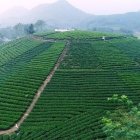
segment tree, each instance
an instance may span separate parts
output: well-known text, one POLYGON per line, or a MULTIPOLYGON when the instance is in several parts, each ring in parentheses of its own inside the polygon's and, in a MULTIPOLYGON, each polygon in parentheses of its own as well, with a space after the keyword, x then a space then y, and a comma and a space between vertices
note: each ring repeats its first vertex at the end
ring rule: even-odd
POLYGON ((34 25, 37 31, 43 31, 43 29, 44 29, 46 25, 45 21, 41 20, 39 20, 34 24, 36 25, 34 25))
POLYGON ((25 26, 25 30, 27 34, 31 34, 35 33, 34 26, 33 24, 30 24, 25 26))
POLYGON ((16 36, 21 37, 19 36, 24 36, 25 34, 25 25, 21 23, 19 23, 13 27, 13 29, 15 32, 16 36))
POLYGON ((107 140, 139 140, 140 138, 140 103, 138 106, 134 106, 132 101, 128 99, 128 97, 124 95, 121 96, 115 95, 112 96, 114 97, 108 98, 108 101, 114 104, 114 103, 117 105, 115 109, 113 111, 109 111, 107 112, 105 117, 103 117, 102 121, 104 125, 103 130, 107 136, 107 140))

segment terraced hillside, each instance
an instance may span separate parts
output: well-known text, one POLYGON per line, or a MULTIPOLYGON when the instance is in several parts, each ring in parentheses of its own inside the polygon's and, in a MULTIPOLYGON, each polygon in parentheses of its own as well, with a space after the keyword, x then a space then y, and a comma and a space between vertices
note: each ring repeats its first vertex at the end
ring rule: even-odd
POLYGON ((0 48, 0 54, 1 52, 0 59, 0 92, 0 129, 2 130, 7 129, 17 122, 17 121, 22 115, 28 107, 30 104, 36 92, 39 87, 43 82, 53 67, 60 54, 64 47, 64 43, 45 43, 31 39, 21 39, 5 45, 0 48))
MULTIPOLYGON (((16 133, 9 136, 3 135, 0 139, 10 140, 8 139, 17 140, 88 140, 105 139, 105 135, 102 131, 102 126, 101 119, 106 110, 111 110, 115 108, 105 100, 113 94, 124 94, 131 98, 136 103, 140 103, 140 46, 140 41, 132 37, 117 36, 108 34, 80 32, 77 32, 73 32, 50 34, 44 34, 40 36, 45 40, 54 39, 60 41, 69 40, 69 45, 67 53, 58 70, 56 70, 55 74, 48 85, 31 113, 16 133), (105 35, 107 40, 105 41, 101 40, 103 35, 105 35)), ((52 68, 56 59, 62 50, 62 43, 58 48, 58 44, 52 49, 51 49, 54 45, 47 43, 47 45, 50 45, 47 50, 40 54, 39 54, 30 62, 22 60, 22 63, 16 63, 21 65, 14 65, 13 70, 17 75, 16 69, 22 66, 22 70, 26 72, 27 67, 30 68, 34 68, 31 62, 39 62, 32 76, 40 79, 49 73, 50 68, 52 68), (57 53, 51 53, 57 49, 58 49, 57 53), (54 58, 51 62, 48 60, 52 60, 54 58)), ((27 94, 28 96, 17 98, 17 102, 25 103, 26 101, 27 106, 18 107, 14 108, 18 115, 18 108, 24 109, 20 112, 24 112, 25 109, 30 103, 38 83, 36 81, 32 83, 34 85, 27 94)), ((24 78, 18 74, 19 80, 16 77, 16 81, 25 81, 26 77, 24 73, 24 78)), ((9 120, 12 125, 14 121, 9 120)), ((21 88, 26 88, 26 83, 25 85, 21 88)), ((7 94, 5 93, 5 100, 6 98, 7 94)), ((13 89, 15 85, 10 88, 13 89)), ((6 128, 5 126, 0 128, 6 128)))

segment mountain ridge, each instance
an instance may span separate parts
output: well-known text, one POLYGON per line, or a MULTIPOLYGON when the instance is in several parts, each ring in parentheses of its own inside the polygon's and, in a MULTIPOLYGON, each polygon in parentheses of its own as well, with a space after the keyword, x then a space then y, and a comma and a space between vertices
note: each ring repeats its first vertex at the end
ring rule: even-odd
POLYGON ((65 0, 59 0, 55 2, 50 4, 42 4, 35 7, 30 10, 27 10, 21 7, 22 8, 16 8, 12 11, 10 10, 6 12, 7 17, 1 16, 0 21, 1 26, 3 25, 8 26, 12 26, 18 23, 22 23, 27 24, 34 23, 38 20, 44 20, 47 24, 52 26, 55 28, 78 28, 83 29, 94 30, 94 28, 105 28, 113 30, 120 29, 118 30, 124 29, 122 30, 140 31, 140 21, 138 20, 140 17, 140 11, 136 12, 132 12, 123 14, 107 15, 95 15, 89 14, 75 7, 65 0))
MULTIPOLYGON (((75 26, 80 21, 81 21, 90 16, 90 14, 88 14, 79 9, 78 9, 73 6, 68 2, 64 0, 59 0, 54 3, 48 4, 42 4, 35 7, 30 10, 25 14, 16 18, 12 20, 12 17, 10 16, 11 10, 9 13, 8 19, 7 17, 0 19, 0 23, 6 25, 8 25, 5 23, 9 23, 9 25, 13 25, 19 23, 19 22, 24 23, 32 23, 36 22, 38 20, 50 21, 55 22, 59 25, 57 26, 64 26, 64 24, 68 26, 72 26, 71 25, 75 26), (10 21, 9 19, 10 17, 10 21)), ((20 10, 14 9, 16 10, 12 10, 14 14, 15 13, 19 13, 20 15, 20 10)), ((6 11, 7 15, 8 15, 8 10, 7 13, 6 11)))

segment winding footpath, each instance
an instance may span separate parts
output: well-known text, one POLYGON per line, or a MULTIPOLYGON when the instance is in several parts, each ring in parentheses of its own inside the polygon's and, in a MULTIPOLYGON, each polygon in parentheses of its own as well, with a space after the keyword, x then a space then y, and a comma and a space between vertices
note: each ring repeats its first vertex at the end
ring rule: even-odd
POLYGON ((66 55, 66 54, 68 50, 68 46, 69 48, 70 43, 71 42, 67 41, 65 47, 56 63, 54 67, 49 74, 46 79, 43 83, 39 88, 36 94, 35 94, 34 98, 32 102, 26 111, 23 115, 13 127, 7 130, 0 131, 0 135, 4 135, 13 133, 19 130, 19 129, 21 125, 26 119, 28 116, 32 111, 37 102, 45 88, 51 80, 59 66, 60 66, 60 64, 63 60, 66 55))

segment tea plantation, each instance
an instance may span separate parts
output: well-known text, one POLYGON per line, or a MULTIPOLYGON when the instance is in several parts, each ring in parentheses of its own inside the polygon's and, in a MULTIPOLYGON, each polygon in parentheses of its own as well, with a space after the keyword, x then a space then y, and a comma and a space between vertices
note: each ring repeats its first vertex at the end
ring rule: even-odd
POLYGON ((15 41, 0 47, 0 107, 0 130, 8 129, 18 121, 30 104, 37 90, 56 63, 65 46, 68 48, 67 52, 59 67, 56 71, 50 82, 46 87, 34 108, 27 118, 20 127, 18 131, 13 134, 5 135, 0 136, 0 140, 101 140, 106 138, 106 136, 102 130, 103 125, 101 119, 107 110, 113 110, 115 105, 113 105, 107 102, 107 98, 112 96, 113 94, 126 95, 136 104, 140 102, 140 40, 133 37, 129 37, 120 35, 76 31, 74 32, 56 33, 35 35, 47 40, 51 39, 55 42, 45 42, 33 39, 28 39, 26 38, 15 41), (106 40, 102 40, 102 36, 106 36, 106 40), (65 45, 68 40, 68 45, 65 45))

